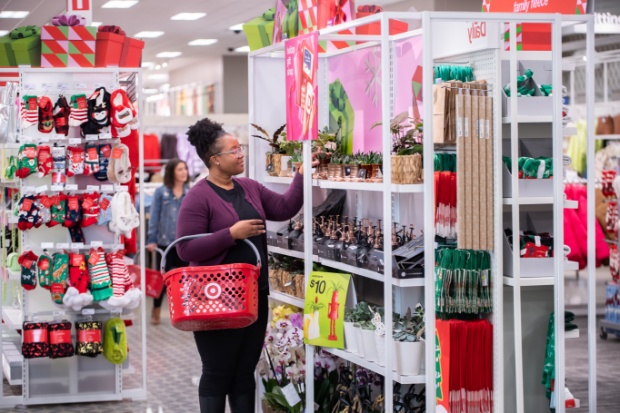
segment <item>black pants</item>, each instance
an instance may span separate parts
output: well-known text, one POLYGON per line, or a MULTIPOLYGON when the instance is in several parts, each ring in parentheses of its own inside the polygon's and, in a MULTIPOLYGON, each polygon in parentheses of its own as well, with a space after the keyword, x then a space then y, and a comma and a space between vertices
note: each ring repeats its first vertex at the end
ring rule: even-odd
MULTIPOLYGON (((169 271, 173 269, 188 266, 188 263, 180 259, 175 246, 171 249, 167 255, 165 272, 169 271)), ((166 288, 164 287, 160 296, 160 297, 154 299, 154 308, 160 308, 162 304, 164 297, 166 293, 166 288)), ((159 270, 161 263, 161 255, 157 252, 156 264, 155 268, 159 270)), ((158 248, 165 252, 167 246, 158 245, 158 248)))
POLYGON ((195 342, 202 361, 202 375, 199 386, 199 397, 220 397, 228 395, 240 395, 254 392, 256 386, 254 378, 254 374, 263 346, 268 318, 268 290, 259 291, 258 318, 256 322, 246 328, 194 332, 195 342))

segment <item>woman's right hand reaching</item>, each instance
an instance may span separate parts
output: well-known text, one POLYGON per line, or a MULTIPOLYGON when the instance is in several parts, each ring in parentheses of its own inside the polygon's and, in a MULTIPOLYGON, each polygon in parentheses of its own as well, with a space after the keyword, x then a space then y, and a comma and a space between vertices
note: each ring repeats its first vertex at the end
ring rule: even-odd
POLYGON ((253 219, 249 220, 243 220, 239 221, 230 227, 230 231, 231 235, 234 240, 240 240, 255 236, 260 235, 265 233, 265 225, 263 221, 259 219, 253 219))

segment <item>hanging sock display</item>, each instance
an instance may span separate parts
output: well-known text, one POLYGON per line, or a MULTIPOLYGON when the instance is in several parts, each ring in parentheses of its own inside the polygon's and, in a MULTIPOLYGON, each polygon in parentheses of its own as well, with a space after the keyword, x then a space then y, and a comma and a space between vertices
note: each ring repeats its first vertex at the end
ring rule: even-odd
POLYGON ((93 301, 93 297, 87 290, 90 281, 88 275, 86 268, 86 260, 84 254, 72 253, 69 256, 69 286, 63 298, 64 305, 71 308, 75 311, 79 311, 84 307, 91 304, 93 301))
POLYGON ((68 287, 67 282, 69 266, 69 255, 62 253, 56 253, 53 257, 53 267, 50 292, 52 300, 58 304, 62 304, 64 296, 68 287))
POLYGON ((91 249, 88 259, 88 271, 90 279, 90 285, 91 293, 95 302, 106 300, 110 298, 113 294, 112 283, 105 258, 105 254, 102 248, 97 249, 91 249))
POLYGON ((29 359, 35 358, 48 357, 49 353, 49 347, 48 324, 44 322, 40 323, 34 322, 23 322, 23 331, 22 354, 24 358, 29 359))
POLYGON ((37 262, 38 278, 40 286, 45 289, 50 290, 52 282, 53 259, 44 251, 38 258, 37 262))
POLYGON ((38 108, 37 96, 29 95, 25 95, 21 100, 20 110, 21 128, 26 129, 37 124, 38 122, 39 106, 38 108))
POLYGON ((37 147, 37 150, 38 177, 42 178, 48 175, 51 171, 53 167, 53 160, 51 150, 49 146, 45 145, 41 145, 37 147))
POLYGON ((69 118, 71 111, 71 109, 65 97, 60 95, 54 106, 53 111, 53 115, 54 127, 57 135, 62 135, 67 136, 69 129, 69 118))
POLYGON ((67 165, 66 169, 67 173, 67 176, 71 177, 75 175, 80 175, 84 174, 84 152, 83 148, 70 146, 67 149, 67 165))
POLYGON ((108 181, 108 169, 109 161, 111 154, 111 144, 99 144, 97 148, 98 154, 99 166, 99 170, 94 173, 94 177, 99 181, 108 181))
POLYGON ((80 126, 84 123, 88 121, 88 106, 86 97, 85 93, 71 96, 71 104, 69 118, 69 126, 76 127, 80 126))
POLYGON ((74 354, 74 347, 71 336, 71 323, 67 321, 63 321, 59 322, 54 322, 49 324, 49 357, 53 359, 59 358, 72 357, 74 354))
POLYGON ((25 251, 19 256, 18 261, 21 267, 21 285, 24 290, 32 290, 36 288, 37 282, 37 265, 38 256, 31 251, 25 251))
POLYGON ((60 194, 49 197, 50 201, 50 209, 51 217, 50 221, 46 224, 49 228, 59 225, 63 225, 65 221, 66 207, 66 195, 60 194))
POLYGON ((122 364, 126 361, 128 351, 126 330, 124 321, 116 316, 107 320, 104 328, 103 355, 108 361, 114 364, 122 364))
POLYGON ((445 315, 454 314, 479 314, 492 312, 492 303, 491 266, 490 253, 485 251, 455 250, 446 248, 436 251, 436 281, 435 300, 437 313, 445 315))
POLYGON ((47 134, 51 133, 54 128, 53 110, 53 106, 50 98, 46 96, 39 97, 38 106, 38 131, 47 134))
POLYGON ((84 151, 84 175, 93 175, 99 172, 100 166, 99 153, 96 145, 92 144, 86 144, 84 151))
POLYGON ((129 148, 123 144, 116 144, 112 149, 109 163, 107 171, 107 176, 110 181, 116 183, 125 184, 129 182, 132 176, 131 171, 132 167, 129 156, 129 148))
POLYGON ((35 144, 24 144, 20 146, 18 154, 18 165, 17 170, 15 174, 18 177, 23 179, 28 177, 29 175, 37 173, 38 168, 37 159, 37 148, 35 144))
POLYGON ((77 339, 76 354, 81 356, 96 357, 103 352, 102 333, 102 322, 98 321, 81 321, 76 323, 76 331, 77 339))
POLYGON ((81 207, 82 211, 82 219, 80 222, 80 227, 87 227, 96 224, 100 213, 99 199, 100 195, 96 193, 87 193, 82 196, 82 203, 81 207))

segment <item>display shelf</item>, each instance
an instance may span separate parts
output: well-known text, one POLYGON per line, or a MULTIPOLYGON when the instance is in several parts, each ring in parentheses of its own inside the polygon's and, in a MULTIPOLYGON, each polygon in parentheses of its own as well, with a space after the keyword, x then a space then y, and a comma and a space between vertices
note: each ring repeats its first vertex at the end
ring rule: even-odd
POLYGON ((425 279, 423 278, 414 278, 404 279, 392 278, 392 285, 400 287, 424 287, 425 285, 425 279))
POLYGON ((2 319, 4 323, 9 329, 14 330, 22 330, 23 320, 22 309, 18 308, 4 307, 2 309, 2 319))
MULTIPOLYGON (((381 375, 385 375, 385 367, 378 364, 378 363, 369 361, 364 358, 345 350, 323 347, 322 349, 336 356, 381 375)), ((399 375, 393 371, 392 376, 393 380, 402 384, 424 384, 426 381, 426 377, 424 374, 413 376, 405 376, 399 375)))
MULTIPOLYGON (((547 286, 551 286, 555 285, 554 277, 521 277, 518 285, 522 287, 547 286)), ((565 261, 564 268, 565 271, 578 271, 579 267, 577 262, 569 261, 565 261)), ((504 285, 509 286, 517 286, 517 283, 514 277, 504 276, 503 281, 504 285)))
MULTIPOLYGON (((553 205, 553 197, 522 197, 518 198, 518 205, 553 205)), ((578 209, 578 201, 574 200, 564 200, 564 209, 578 209)), ((515 205, 515 198, 503 198, 502 201, 504 205, 515 205)))
MULTIPOLYGON (((544 61, 550 61, 552 57, 552 51, 517 51, 517 59, 520 61, 528 61, 537 60, 544 61)), ((502 60, 506 60, 510 59, 510 50, 501 50, 501 56, 502 60)))
POLYGON ((284 184, 289 185, 292 183, 293 179, 292 177, 282 177, 266 176, 262 178, 263 183, 267 183, 284 184))
POLYGON ((270 290, 269 295, 270 298, 276 301, 294 306, 300 308, 304 308, 304 300, 300 298, 296 297, 280 292, 281 291, 270 290))
MULTIPOLYGON (((14 376, 11 372, 10 362, 4 354, 2 354, 2 365, 4 377, 11 387, 12 386, 21 386, 23 382, 20 374, 19 378, 15 377, 14 376)), ((21 368, 21 364, 20 362, 20 366, 21 368)))
POLYGON ((576 330, 566 331, 565 331, 564 335, 566 339, 572 339, 579 338, 580 336, 580 330, 578 329, 574 329, 576 330))
POLYGON ((319 257, 318 262, 323 265, 332 268, 347 272, 348 273, 356 274, 364 277, 383 282, 385 278, 384 275, 376 272, 354 266, 340 262, 335 261, 321 258, 319 257))
POLYGON ((304 259, 304 252, 300 251, 285 249, 278 247, 272 246, 268 246, 268 252, 278 254, 284 255, 295 258, 304 259))
POLYGON ((568 137, 572 136, 577 135, 578 132, 576 127, 564 127, 563 130, 563 136, 568 137))
POLYGON ((620 140, 620 134, 612 134, 608 135, 596 135, 595 138, 599 140, 620 140))
MULTIPOLYGON (((318 185, 322 188, 327 189, 334 189, 353 190, 377 192, 382 192, 384 189, 384 183, 352 182, 339 182, 327 180, 320 180, 318 185)), ((393 184, 390 185, 392 193, 422 193, 424 190, 424 184, 393 184)))

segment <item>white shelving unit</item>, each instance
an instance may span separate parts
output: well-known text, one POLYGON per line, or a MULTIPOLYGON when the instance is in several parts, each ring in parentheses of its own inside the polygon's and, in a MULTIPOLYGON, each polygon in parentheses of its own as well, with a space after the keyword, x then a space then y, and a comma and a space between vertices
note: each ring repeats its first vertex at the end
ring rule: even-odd
MULTIPOLYGON (((520 14, 426 13, 386 13, 361 20, 365 24, 378 20, 383 28, 384 35, 366 39, 365 44, 355 46, 355 50, 380 45, 381 71, 391 76, 382 76, 380 109, 382 114, 382 145, 384 157, 383 168, 384 182, 375 184, 322 181, 315 181, 308 173, 304 178, 304 228, 311 228, 311 207, 317 204, 325 190, 340 189, 350 191, 349 206, 361 217, 370 202, 383 221, 385 228, 389 229, 397 214, 414 207, 401 197, 422 197, 423 213, 415 208, 416 217, 422 221, 425 235, 425 279, 392 279, 392 262, 387 260, 383 274, 312 256, 312 237, 304 237, 306 276, 315 262, 383 283, 383 301, 385 305, 387 336, 391 335, 391 312, 398 289, 406 288, 419 289, 424 295, 426 331, 435 331, 434 287, 434 219, 434 193, 432 122, 425 121, 424 170, 424 185, 390 185, 391 169, 387 155, 391 150, 391 137, 388 129, 390 117, 393 113, 394 74, 398 69, 396 55, 390 46, 395 40, 422 35, 423 102, 432 102, 433 67, 435 63, 472 64, 476 78, 488 79, 494 95, 495 177, 495 249, 492 262, 494 309, 489 318, 494 326, 493 349, 494 411, 524 413, 548 411, 548 405, 540 382, 540 375, 543 365, 523 358, 523 332, 531 328, 526 318, 521 316, 522 302, 521 287, 527 287, 537 295, 546 294, 547 303, 555 303, 547 294, 552 291, 557 303, 545 316, 555 309, 559 317, 563 317, 563 291, 559 281, 563 280, 563 271, 571 266, 564 263, 562 254, 556 254, 554 272, 535 278, 520 277, 518 263, 514 269, 515 277, 504 277, 502 251, 504 210, 518 218, 522 204, 528 211, 532 206, 543 205, 553 217, 553 229, 556 251, 563 251, 562 217, 564 208, 577 208, 574 202, 564 202, 561 180, 555 181, 552 196, 530 199, 519 196, 518 189, 511 199, 502 199, 501 153, 502 131, 512 131, 514 155, 518 153, 517 139, 520 121, 526 131, 544 128, 541 138, 561 142, 562 135, 573 135, 577 130, 561 125, 561 95, 554 96, 555 112, 550 116, 523 116, 502 118, 500 67, 502 57, 510 56, 512 73, 516 73, 516 62, 521 59, 548 60, 553 56, 553 90, 561 90, 562 61, 559 42, 562 20, 573 20, 592 24, 591 16, 524 15, 520 14), (503 44, 489 42, 459 46, 443 44, 438 32, 448 24, 455 30, 471 27, 471 21, 482 21, 503 30, 504 22, 510 23, 513 41, 511 53, 502 52, 503 44), (526 22, 551 23, 554 28, 554 52, 539 53, 516 52, 516 24, 526 22), (423 29, 395 36, 387 36, 388 19, 421 21, 423 29), (528 369, 536 372, 536 377, 524 376, 524 364, 528 364, 528 369), (515 352, 504 352, 505 345, 515 346, 515 352), (507 298, 508 317, 504 317, 504 302, 507 298), (508 369, 506 360, 514 360, 514 368, 508 369), (536 385, 533 398, 528 391, 536 385)), ((285 106, 283 45, 275 45, 250 53, 250 121, 269 129, 281 125, 285 106), (262 104, 266 99, 270 101, 269 109, 262 104)), ((342 49, 334 53, 324 53, 319 60, 319 129, 327 123, 326 93, 327 75, 324 63, 330 58, 348 52, 342 49)), ((393 380, 402 383, 423 383, 427 385, 426 411, 435 411, 436 372, 432 367, 422 375, 409 378, 391 376, 393 380)), ((346 351, 329 349, 331 353, 385 376, 392 371, 393 355, 387 350, 384 367, 346 351)), ((251 164, 250 176, 282 192, 293 179, 264 176, 261 164, 251 164)), ((360 22, 352 21, 334 28, 321 30, 319 40, 363 40, 352 35, 336 36, 337 32, 355 27, 360 22)), ((564 386, 563 332, 557 335, 556 358, 558 386, 564 386)), ((554 176, 562 176, 562 154, 560 144, 553 147, 554 176)), ((425 366, 435 366, 435 340, 426 339, 425 366)), ((251 159, 263 159, 266 148, 262 142, 250 140, 251 159)), ((386 411, 392 411, 392 386, 386 384, 384 394, 386 411)), ((312 379, 306 381, 306 404, 312 405, 314 391, 312 379)), ((424 119, 433 119, 433 109, 431 104, 424 104, 424 119)), ((309 143, 303 142, 304 161, 309 163, 311 155, 309 143)), ((306 366, 314 365, 312 347, 307 347, 306 366)), ((270 247, 271 251, 299 257, 299 252, 288 252, 270 247)), ((391 255, 391 245, 387 243, 384 254, 391 255)), ((519 219, 514 219, 513 229, 519 230, 519 219)), ((512 107, 517 108, 516 93, 512 98, 512 107)), ((273 299, 283 301, 287 298, 277 294, 273 299)), ((512 89, 516 91, 516 75, 512 80, 512 89)), ((556 325, 563 325, 563 319, 556 319, 556 325)), ((544 354, 544 342, 539 352, 544 354)))
MULTIPOLYGON (((10 396, 0 395, 0 407, 65 403, 110 401, 126 399, 146 400, 146 334, 145 297, 143 291, 141 307, 141 322, 134 318, 133 329, 140 329, 138 341, 131 339, 131 354, 128 359, 141 367, 140 380, 123 386, 124 368, 110 363, 101 355, 95 358, 76 356, 59 360, 46 358, 22 359, 20 380, 7 376, 10 384, 22 384, 22 396, 10 396), (85 378, 90 382, 84 386, 85 378)), ((107 69, 61 68, 39 68, 22 67, 8 70, 20 74, 13 81, 18 82, 21 96, 29 94, 49 96, 54 101, 62 93, 68 98, 73 94, 89 94, 102 85, 109 92, 124 85, 136 91, 137 108, 142 107, 140 103, 142 86, 140 69, 122 68, 107 69)), ((20 233, 22 250, 30 249, 39 255, 44 248, 52 252, 62 249, 70 251, 87 248, 94 245, 110 248, 117 246, 118 242, 105 226, 94 226, 83 229, 87 243, 70 243, 68 230, 63 227, 48 228, 44 227, 20 233)), ((30 291, 21 290, 18 307, 2 302, 3 328, 12 331, 21 330, 23 321, 36 317, 41 321, 51 321, 54 314, 72 323, 84 318, 81 313, 58 307, 53 304, 47 290, 38 287, 30 291)), ((42 142, 49 144, 56 142, 72 145, 86 142, 75 128, 70 128, 69 138, 42 134, 33 127, 17 132, 19 142, 37 143, 42 142)), ((0 186, 8 185, 19 188, 22 195, 27 193, 29 187, 49 186, 50 177, 40 178, 35 175, 13 182, 1 182, 0 186)), ((91 185, 89 190, 100 189, 102 182, 96 181, 93 177, 78 176, 68 179, 68 183, 79 187, 77 193, 91 185)), ((144 199, 141 193, 141 220, 138 250, 144 263, 144 199)), ((88 306, 94 310, 93 320, 106 321, 111 315, 109 311, 88 306)), ((139 165, 134 165, 139 171, 139 176, 143 176, 143 144, 140 130, 139 149, 139 165)), ((16 153, 20 143, 0 145, 16 153)), ((6 374, 11 372, 3 353, 3 369, 6 374)), ((141 271, 141 285, 145 285, 145 273, 141 271)), ((132 318, 127 312, 121 318, 132 318)), ((4 343, 0 337, 0 349, 4 343)), ((1 74, 8 69, 0 69, 1 74)))

